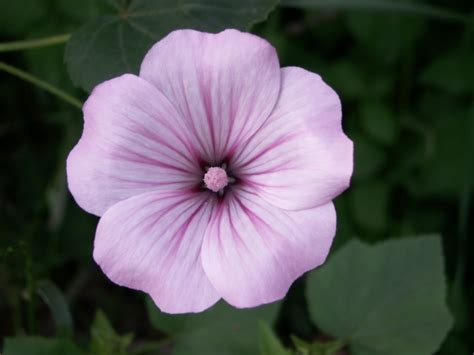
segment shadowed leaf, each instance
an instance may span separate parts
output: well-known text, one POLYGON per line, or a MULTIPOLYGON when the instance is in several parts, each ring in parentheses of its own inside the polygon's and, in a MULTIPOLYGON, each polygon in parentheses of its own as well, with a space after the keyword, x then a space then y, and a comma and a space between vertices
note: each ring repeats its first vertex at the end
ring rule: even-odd
POLYGON ((250 25, 265 19, 276 4, 277 0, 215 0, 197 1, 185 0, 181 1, 167 0, 133 0, 129 2, 121 1, 110 1, 116 12, 96 18, 88 22, 73 34, 66 48, 65 58, 69 73, 74 83, 89 91, 97 84, 101 82, 124 73, 136 73, 145 54, 153 44, 170 32, 177 29, 187 28, 210 32, 217 32, 227 28, 248 29, 250 25))
POLYGON ((446 287, 444 277, 444 269, 441 245, 439 238, 431 236, 405 239, 391 240, 372 246, 367 245, 355 240, 350 242, 336 253, 323 267, 310 274, 307 292, 310 314, 314 322, 326 333, 348 341, 353 355, 385 355, 400 354, 409 355, 432 354, 437 350, 452 325, 452 319, 445 302, 446 287))

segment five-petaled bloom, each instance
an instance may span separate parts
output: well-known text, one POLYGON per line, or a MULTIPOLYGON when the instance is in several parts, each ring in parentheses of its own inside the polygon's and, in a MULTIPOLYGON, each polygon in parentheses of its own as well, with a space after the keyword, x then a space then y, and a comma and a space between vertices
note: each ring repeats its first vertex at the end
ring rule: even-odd
POLYGON ((96 233, 93 257, 106 275, 115 283, 149 293, 161 311, 172 313, 198 312, 208 308, 222 298, 236 307, 251 307, 281 299, 296 278, 324 262, 335 234, 336 215, 332 200, 348 186, 353 166, 353 145, 341 129, 341 106, 337 94, 317 75, 296 67, 281 68, 274 48, 262 38, 234 30, 213 34, 189 30, 179 30, 171 33, 152 47, 142 62, 139 76, 128 74, 106 81, 95 88, 83 108, 85 124, 82 137, 68 157, 67 166, 69 188, 78 204, 87 211, 101 217, 96 233))

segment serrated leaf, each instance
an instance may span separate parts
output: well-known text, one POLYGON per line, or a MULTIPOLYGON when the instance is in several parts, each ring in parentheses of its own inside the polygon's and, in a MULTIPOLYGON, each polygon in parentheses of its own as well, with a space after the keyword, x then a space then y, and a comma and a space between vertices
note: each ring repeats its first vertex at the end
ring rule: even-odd
POLYGON ((74 343, 67 339, 55 338, 47 338, 36 336, 18 336, 20 337, 8 338, 5 339, 3 355, 80 355, 84 355, 83 351, 77 347, 74 343))
POLYGON ((290 355, 290 351, 284 348, 284 347, 269 325, 263 322, 259 322, 259 328, 260 350, 260 355, 290 355))
POLYGON ((391 240, 372 246, 353 240, 343 247, 322 267, 309 275, 307 294, 311 318, 324 332, 337 338, 348 340, 352 355, 390 355, 394 354, 415 355, 431 354, 435 352, 451 327, 452 319, 445 302, 446 286, 444 276, 444 266, 440 237, 426 236, 414 238, 391 240))
POLYGON ((258 329, 258 321, 263 321, 270 324, 274 321, 281 303, 275 303, 251 309, 236 309, 224 303, 220 302, 207 311, 197 314, 175 315, 164 314, 158 310, 151 300, 147 298, 147 308, 150 320, 155 327, 169 334, 172 338, 173 355, 187 354, 206 355, 216 353, 220 355, 247 354, 257 354, 259 350, 258 329))
POLYGON ((133 335, 129 334, 121 336, 116 333, 103 311, 99 310, 96 313, 91 329, 91 353, 94 355, 107 355, 111 354, 118 355, 126 355, 127 351, 126 350, 133 338, 133 335))
POLYGON ((293 343, 293 344, 297 351, 298 355, 311 355, 311 349, 312 345, 294 335, 291 335, 290 337, 293 343))
POLYGON ((210 32, 217 32, 227 28, 247 29, 251 25, 266 18, 268 14, 277 4, 277 0, 210 0, 202 1, 184 0, 180 1, 168 0, 133 0, 128 2, 115 2, 116 13, 102 16, 88 22, 73 34, 66 48, 65 58, 69 73, 74 83, 89 91, 97 84, 101 82, 124 73, 136 73, 145 54, 154 43, 173 30, 187 28, 210 32))

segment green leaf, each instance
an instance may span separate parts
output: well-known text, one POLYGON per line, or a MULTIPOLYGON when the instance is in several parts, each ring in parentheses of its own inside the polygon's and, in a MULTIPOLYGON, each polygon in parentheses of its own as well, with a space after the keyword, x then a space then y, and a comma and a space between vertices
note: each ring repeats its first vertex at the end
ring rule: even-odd
POLYGON ((153 44, 171 31, 182 28, 187 28, 210 32, 216 32, 228 28, 248 29, 251 25, 264 19, 277 3, 277 0, 224 0, 220 1, 210 0, 203 1, 185 0, 179 2, 170 0, 132 0, 127 2, 123 1, 112 2, 115 8, 115 13, 99 17, 88 22, 73 34, 66 48, 65 58, 69 73, 74 83, 89 91, 97 84, 103 81, 127 72, 136 73, 145 54, 153 44))
POLYGON ((148 297, 147 302, 147 308, 150 320, 154 327, 169 334, 173 342, 173 355, 187 354, 206 355, 216 353, 220 355, 247 354, 255 354, 259 352, 258 320, 271 324, 275 319, 281 303, 276 303, 251 309, 236 309, 223 302, 220 302, 207 311, 197 314, 171 315, 160 312, 148 297))
POLYGON ((290 351, 284 348, 284 347, 271 328, 267 324, 263 322, 259 322, 259 327, 260 349, 260 355, 290 355, 290 351))
POLYGON ((297 352, 298 355, 311 355, 311 349, 312 345, 308 343, 294 335, 291 335, 290 337, 292 341, 295 348, 296 348, 297 352))
POLYGON ((348 340, 352 355, 391 355, 396 354, 413 355, 432 354, 437 350, 452 325, 452 319, 445 302, 446 288, 444 274, 444 265, 440 237, 426 236, 424 237, 391 240, 372 246, 353 240, 343 247, 322 267, 309 275, 307 294, 311 318, 324 332, 342 340, 348 340))
POLYGON ((448 9, 418 2, 414 3, 404 2, 397 0, 282 0, 282 5, 298 7, 302 7, 320 9, 360 10, 377 11, 393 13, 403 13, 411 15, 417 15, 429 17, 442 20, 458 22, 468 22, 468 17, 464 15, 448 9))
POLYGON ((49 280, 42 280, 37 283, 37 292, 50 309, 54 319, 58 335, 63 336, 72 336, 74 330, 72 317, 66 300, 60 289, 53 283, 49 280))
POLYGON ((8 338, 5 339, 3 355, 80 355, 84 354, 74 343, 67 339, 55 338, 48 338, 33 336, 18 336, 20 337, 8 338))
POLYGON ((118 335, 112 327, 106 316, 102 310, 97 310, 91 329, 91 353, 94 355, 107 355, 111 354, 118 355, 126 355, 127 351, 126 350, 133 338, 133 334, 129 334, 122 336, 118 335))

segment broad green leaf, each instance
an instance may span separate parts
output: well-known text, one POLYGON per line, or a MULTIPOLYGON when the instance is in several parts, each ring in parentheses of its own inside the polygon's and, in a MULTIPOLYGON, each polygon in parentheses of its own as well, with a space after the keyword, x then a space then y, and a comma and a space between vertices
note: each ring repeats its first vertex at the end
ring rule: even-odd
POLYGON ((127 353, 126 349, 130 344, 133 338, 133 335, 129 334, 122 336, 117 334, 108 320, 103 311, 99 310, 96 313, 91 329, 91 344, 90 346, 92 355, 107 355, 111 354, 118 355, 126 355, 127 353))
POLYGON ((81 0, 80 2, 76 0, 62 0, 56 3, 57 9, 65 16, 65 20, 70 23, 74 24, 74 25, 78 24, 82 25, 84 22, 89 20, 95 17, 106 13, 109 11, 109 7, 107 3, 103 0, 81 0))
POLYGON ((284 348, 284 347, 269 325, 263 322, 259 322, 259 327, 260 349, 260 355, 290 355, 290 351, 284 348))
POLYGON ((55 322, 58 335, 72 336, 73 332, 73 322, 69 307, 65 298, 61 291, 57 287, 56 285, 49 280, 42 280, 37 283, 37 291, 43 300, 48 306, 50 309, 55 322))
POLYGON ((110 1, 116 12, 96 18, 88 22, 73 34, 66 48, 65 58, 69 73, 74 83, 89 91, 97 84, 103 81, 127 72, 136 73, 145 54, 154 43, 173 30, 187 28, 210 32, 216 32, 228 28, 248 29, 253 24, 266 18, 268 14, 276 4, 278 0, 209 0, 201 1, 185 0, 181 1, 167 0, 133 0, 129 1, 110 1))
POLYGON ((399 0, 282 0, 282 5, 300 7, 322 9, 362 10, 401 13, 424 16, 444 20, 458 22, 468 22, 468 17, 464 15, 448 9, 420 2, 403 2, 399 0))
POLYGON ((55 338, 47 338, 35 336, 18 336, 20 337, 8 338, 5 339, 3 355, 78 355, 82 355, 85 353, 77 347, 74 343, 67 339, 55 338))
POLYGON ((147 298, 147 306, 149 317, 154 327, 167 333, 172 337, 173 355, 189 354, 204 355, 216 353, 220 355, 247 354, 258 354, 259 350, 258 327, 258 322, 263 321, 271 324, 275 319, 281 303, 276 303, 251 309, 236 309, 223 302, 220 302, 207 311, 197 314, 175 315, 164 314, 158 310, 151 300, 147 298))
POLYGON ((309 275, 307 292, 310 314, 315 324, 325 332, 336 338, 348 341, 352 355, 391 355, 395 354, 414 355, 434 354, 451 327, 452 318, 446 305, 445 297, 446 289, 444 273, 444 261, 439 237, 430 236, 390 240, 371 247, 354 239, 337 252, 326 264, 309 275))

